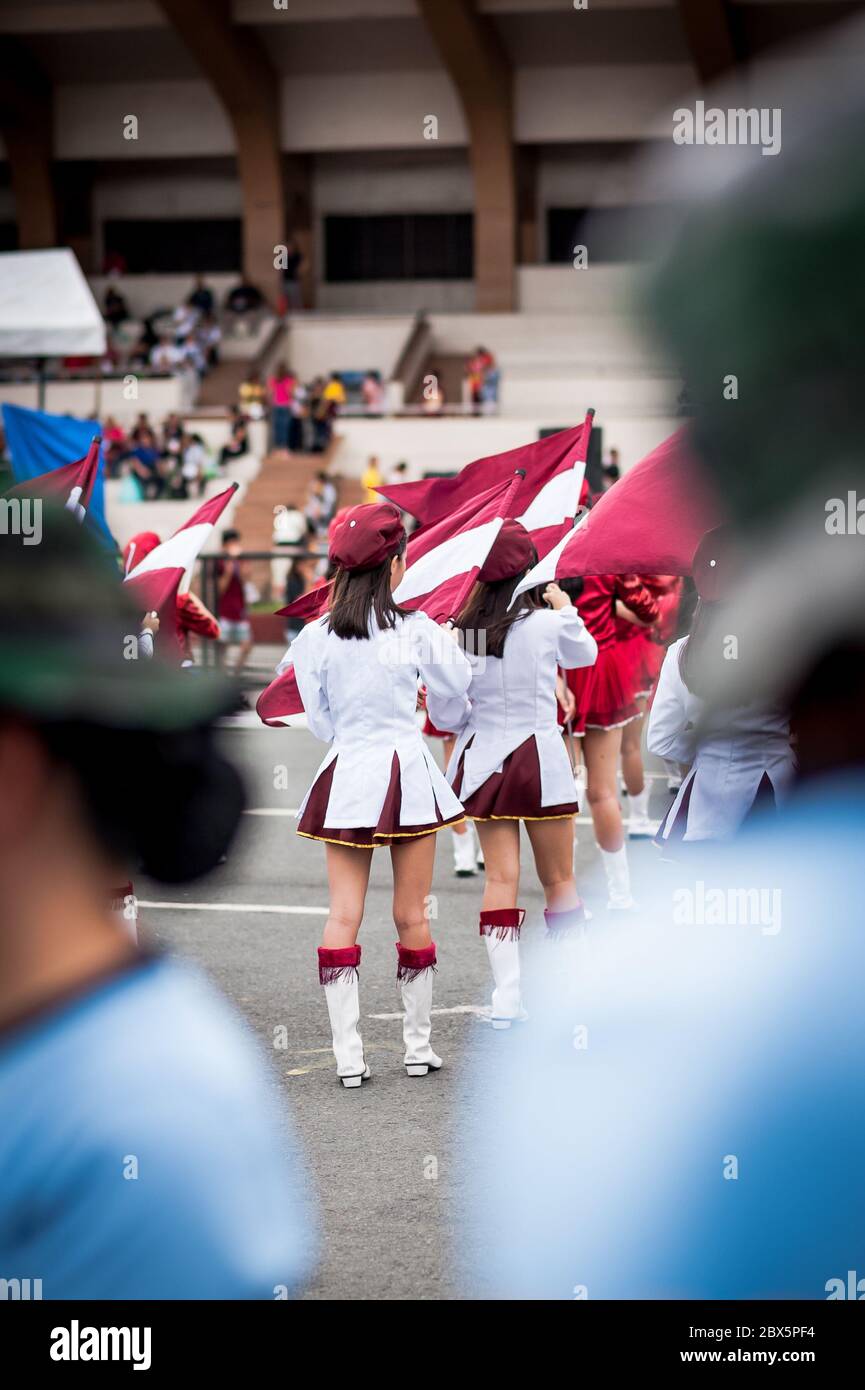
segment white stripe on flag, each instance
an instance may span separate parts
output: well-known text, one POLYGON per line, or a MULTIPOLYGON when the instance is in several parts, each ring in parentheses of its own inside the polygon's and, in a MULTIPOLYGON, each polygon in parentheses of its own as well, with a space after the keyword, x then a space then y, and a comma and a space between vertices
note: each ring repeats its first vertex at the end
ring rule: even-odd
POLYGON ((201 523, 195 526, 183 528, 170 538, 154 548, 126 577, 130 579, 137 578, 146 573, 162 569, 184 569, 184 577, 179 586, 180 592, 188 585, 195 560, 213 529, 213 523, 201 523))
POLYGON ((584 462, 578 462, 572 468, 553 476, 535 495, 525 512, 518 519, 527 530, 531 531, 562 523, 566 518, 576 516, 585 468, 584 462))
POLYGON ((431 549, 409 566, 403 579, 393 595, 398 604, 430 592, 445 580, 466 573, 474 567, 482 565, 502 524, 502 518, 498 517, 479 526, 457 533, 431 549))

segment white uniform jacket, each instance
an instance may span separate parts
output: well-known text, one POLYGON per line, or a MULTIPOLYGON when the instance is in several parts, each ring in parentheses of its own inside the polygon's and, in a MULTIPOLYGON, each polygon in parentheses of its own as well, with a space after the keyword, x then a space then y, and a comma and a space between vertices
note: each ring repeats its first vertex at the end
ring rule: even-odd
MULTIPOLYGON (((436 822, 436 807, 444 820, 460 814, 462 808, 424 742, 418 724, 416 708, 419 679, 440 697, 449 712, 461 717, 472 672, 467 660, 452 636, 421 612, 397 619, 395 628, 380 630, 372 619, 369 639, 342 639, 327 630, 327 615, 307 625, 291 644, 290 656, 311 732, 332 745, 316 774, 316 779, 336 760, 325 823, 335 828, 369 827, 377 823, 389 785, 394 752, 400 762, 401 824, 418 825, 436 822)), ((297 814, 302 816, 308 792, 297 814)))
POLYGON ((434 726, 459 733, 446 774, 451 781, 455 778, 461 754, 465 751, 461 796, 470 797, 491 775, 502 770, 504 759, 529 738, 534 736, 540 768, 542 806, 566 804, 575 801, 573 774, 557 720, 556 667, 570 669, 592 665, 597 658, 597 644, 572 604, 558 610, 546 608, 533 611, 511 628, 505 641, 503 658, 470 653, 472 676, 464 719, 457 725, 433 693, 428 695, 427 704, 434 726))
POLYGON ((691 767, 664 822, 662 837, 667 839, 684 801, 687 812, 684 840, 725 839, 735 834, 752 807, 765 774, 770 781, 777 801, 781 800, 795 772, 795 757, 791 747, 789 719, 781 706, 742 705, 707 715, 705 701, 691 693, 680 676, 679 656, 687 637, 671 645, 664 660, 648 724, 647 745, 650 752, 691 767))

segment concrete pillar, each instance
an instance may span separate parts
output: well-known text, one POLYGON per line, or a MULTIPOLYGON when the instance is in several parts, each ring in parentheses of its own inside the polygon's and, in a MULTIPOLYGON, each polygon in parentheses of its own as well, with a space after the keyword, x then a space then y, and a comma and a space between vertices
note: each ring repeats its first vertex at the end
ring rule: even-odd
POLYGON ((477 13, 471 0, 418 0, 418 7, 460 97, 469 132, 475 198, 474 215, 474 254, 475 306, 478 311, 507 312, 515 308, 515 263, 517 232, 517 207, 512 128, 512 72, 495 32, 485 17, 477 13))
POLYGON ((0 129, 6 148, 16 212, 20 249, 37 249, 56 246, 58 242, 57 209, 52 173, 53 129, 53 106, 51 84, 23 44, 12 35, 5 35, 0 62, 0 129))

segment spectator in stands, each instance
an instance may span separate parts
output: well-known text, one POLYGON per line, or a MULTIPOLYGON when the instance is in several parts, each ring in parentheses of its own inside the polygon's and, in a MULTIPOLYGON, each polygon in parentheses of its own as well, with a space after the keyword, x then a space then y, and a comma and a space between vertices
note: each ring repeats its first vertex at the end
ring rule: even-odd
POLYGON ((181 474, 183 486, 183 496, 189 496, 194 490, 199 497, 203 497, 206 486, 209 456, 201 434, 183 434, 181 474))
POLYGON ((105 292, 103 316, 112 327, 117 327, 126 320, 131 318, 125 298, 110 285, 105 292))
POLYGON ((173 330, 176 344, 182 348, 190 335, 194 333, 199 321, 199 311, 188 304, 180 304, 174 311, 172 317, 173 330))
POLYGON ((276 365, 272 374, 268 380, 268 397, 270 405, 271 425, 271 447, 275 449, 288 449, 291 430, 291 407, 296 381, 295 377, 284 360, 280 360, 276 365))
POLYGON ((300 278, 305 262, 302 254, 294 238, 290 236, 285 244, 285 263, 282 270, 283 291, 287 311, 292 312, 302 310, 302 290, 300 278))
POLYGON ((219 362, 219 351, 222 335, 221 329, 215 318, 211 315, 203 315, 196 331, 196 339, 208 369, 216 366, 219 362))
POLYGON ((253 646, 251 626, 247 609, 248 575, 247 565, 240 559, 242 552, 240 531, 228 528, 222 534, 222 546, 228 558, 217 562, 218 615, 220 623, 219 660, 221 664, 229 648, 235 646, 239 648, 234 670, 234 675, 240 675, 253 646))
POLYGON ((292 402, 289 436, 289 448, 292 453, 301 452, 306 452, 311 445, 311 441, 304 442, 304 433, 311 431, 311 424, 309 420, 309 392, 307 386, 298 380, 295 385, 292 402))
POLYGON ((408 481, 408 464, 404 461, 399 461, 392 466, 387 472, 386 479, 386 483, 399 483, 408 481))
POLYGON ((186 337, 181 345, 182 365, 190 367, 198 376, 202 376, 206 373, 207 367, 206 357, 200 345, 196 332, 192 330, 186 337))
POLYGON ((261 292, 257 287, 241 278, 238 284, 233 287, 226 297, 225 306, 228 311, 236 315, 244 315, 260 309, 264 302, 261 292))
POLYGON ((108 477, 112 478, 116 477, 119 471, 120 463, 126 452, 127 444, 125 432, 113 416, 108 416, 102 424, 102 434, 106 472, 108 477))
POLYGON ((361 389, 362 397, 366 413, 371 416, 382 416, 384 408, 384 390, 379 371, 368 371, 364 377, 361 389))
POLYGON ((262 419, 265 413, 265 405, 267 397, 266 389, 260 378, 260 373, 256 371, 250 371, 239 388, 239 397, 241 408, 248 414, 251 419, 262 419))
MULTIPOLYGON (((310 591, 315 586, 317 560, 309 556, 292 561, 285 579, 283 593, 283 602, 286 606, 310 591)), ((304 625, 304 620, 287 617, 285 624, 285 639, 288 645, 302 629, 304 625)))
POLYGON ((150 364, 155 371, 170 374, 177 371, 183 360, 183 352, 172 340, 169 335, 162 335, 159 341, 152 349, 150 353, 150 364))
POLYGON ((329 402, 332 407, 332 414, 336 414, 346 402, 346 390, 341 378, 338 373, 332 372, 324 388, 323 395, 324 399, 329 402))
POLYGON ((180 416, 175 412, 171 412, 166 418, 162 427, 162 450, 164 454, 174 458, 179 457, 182 448, 183 426, 180 416))
POLYGON ((134 447, 128 456, 132 471, 140 482, 145 499, 156 500, 162 496, 165 488, 165 471, 161 466, 161 454, 154 435, 148 430, 141 430, 134 447))
POLYGON ((601 484, 603 492, 607 490, 620 478, 620 457, 618 448, 611 448, 603 460, 601 471, 601 484))
MULTIPOLYGON (((470 356, 466 364, 466 381, 468 396, 473 408, 473 413, 480 414, 485 399, 483 394, 485 382, 489 373, 496 370, 495 360, 490 352, 484 347, 479 345, 470 356)), ((495 390, 497 396, 498 384, 497 372, 495 390)))
POLYGON ((283 506, 275 508, 272 535, 273 548, 286 550, 286 558, 276 558, 271 561, 271 582, 272 596, 277 600, 284 593, 287 578, 292 568, 291 554, 295 552, 309 539, 309 529, 307 519, 293 500, 283 506))
POLYGON ((228 443, 222 447, 219 458, 219 467, 223 469, 231 458, 238 458, 249 452, 248 428, 246 419, 238 406, 231 406, 230 434, 228 443))
POLYGON ((202 275, 197 275, 194 287, 187 300, 187 304, 198 311, 200 315, 206 318, 213 315, 215 304, 213 293, 206 284, 202 275))
POLYGON ((365 490, 364 503, 377 503, 382 500, 375 489, 379 487, 383 481, 379 465, 379 459, 375 456, 371 456, 368 461, 368 465, 362 476, 361 482, 365 490))
POLYGON ((134 444, 140 443, 142 434, 153 435, 153 428, 149 420, 149 416, 147 412, 140 412, 137 417, 129 436, 130 441, 134 444))

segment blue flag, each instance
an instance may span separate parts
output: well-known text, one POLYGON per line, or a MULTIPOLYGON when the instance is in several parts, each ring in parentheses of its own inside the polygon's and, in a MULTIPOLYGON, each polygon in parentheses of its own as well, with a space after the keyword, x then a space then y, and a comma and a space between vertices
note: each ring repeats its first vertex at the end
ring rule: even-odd
MULTIPOLYGON (((2 408, 4 426, 15 482, 20 483, 86 456, 94 435, 102 433, 97 420, 80 420, 5 403, 2 408)), ((100 464, 85 524, 91 525, 104 544, 116 550, 116 543, 108 527, 104 510, 104 460, 100 454, 100 464)))

